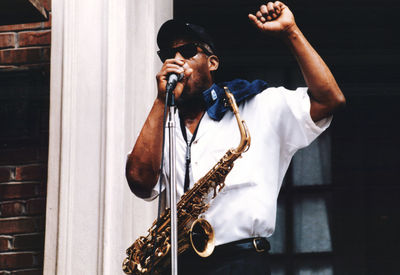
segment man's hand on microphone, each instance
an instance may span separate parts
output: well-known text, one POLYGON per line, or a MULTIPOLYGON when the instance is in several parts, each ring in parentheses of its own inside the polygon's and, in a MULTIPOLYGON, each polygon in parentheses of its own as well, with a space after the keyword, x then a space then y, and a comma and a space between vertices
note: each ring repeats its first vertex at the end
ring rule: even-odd
POLYGON ((174 73, 178 75, 183 74, 183 78, 178 82, 174 90, 175 99, 179 98, 187 82, 187 80, 193 71, 184 60, 176 58, 174 59, 167 59, 164 63, 160 71, 156 76, 158 87, 158 98, 164 102, 165 102, 166 88, 167 83, 169 75, 174 73))
POLYGON ((295 21, 293 14, 286 5, 279 1, 269 2, 265 5, 261 5, 258 11, 254 14, 249 14, 248 16, 250 20, 255 26, 259 30, 266 33, 276 35, 283 35, 291 31, 291 29, 297 27, 295 21))

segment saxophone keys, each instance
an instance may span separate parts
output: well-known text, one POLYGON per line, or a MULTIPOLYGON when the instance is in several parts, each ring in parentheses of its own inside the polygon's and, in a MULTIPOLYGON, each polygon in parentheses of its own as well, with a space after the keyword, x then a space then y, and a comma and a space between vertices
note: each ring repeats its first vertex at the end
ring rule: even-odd
POLYGON ((137 268, 137 264, 127 258, 126 258, 123 263, 123 271, 127 274, 133 274, 133 273, 137 268))
POLYGON ((147 272, 148 272, 148 268, 145 268, 140 265, 138 265, 137 268, 138 271, 143 274, 147 272))
POLYGON ((152 257, 148 256, 145 261, 145 266, 148 266, 150 264, 151 258, 152 257))
POLYGON ((158 247, 155 251, 156 256, 158 257, 162 257, 166 255, 169 252, 170 248, 170 244, 168 243, 166 243, 162 246, 158 247))
POLYGON ((217 186, 219 186, 214 184, 212 187, 213 189, 213 194, 212 199, 214 199, 216 197, 217 193, 217 186))

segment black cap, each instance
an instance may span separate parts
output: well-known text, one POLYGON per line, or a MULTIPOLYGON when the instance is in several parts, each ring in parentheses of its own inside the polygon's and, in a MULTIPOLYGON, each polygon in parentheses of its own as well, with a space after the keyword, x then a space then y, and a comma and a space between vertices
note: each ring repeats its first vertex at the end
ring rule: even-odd
POLYGON ((189 23, 182 22, 174 19, 172 19, 165 22, 161 27, 158 33, 157 38, 157 43, 159 48, 163 49, 171 46, 172 41, 177 38, 188 38, 192 39, 197 42, 202 42, 210 46, 211 50, 215 54, 216 52, 214 43, 211 37, 206 31, 203 27, 189 23))

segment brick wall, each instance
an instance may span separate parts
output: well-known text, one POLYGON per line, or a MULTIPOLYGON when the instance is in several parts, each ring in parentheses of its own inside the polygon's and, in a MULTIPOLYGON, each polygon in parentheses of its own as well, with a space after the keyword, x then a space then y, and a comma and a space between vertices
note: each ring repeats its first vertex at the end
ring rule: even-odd
MULTIPOLYGON (((33 275, 42 274, 43 263, 45 220, 47 160, 48 142, 49 78, 51 27, 51 21, 35 23, 4 26, 0 26, 0 275, 33 275)), ((50 0, 43 2, 49 11, 51 16, 50 0)))
POLYGON ((50 21, 46 22, 33 23, 4 26, 0 26, 0 68, 2 71, 6 70, 37 67, 41 65, 49 64, 50 59, 51 21, 51 13, 50 16, 50 21))

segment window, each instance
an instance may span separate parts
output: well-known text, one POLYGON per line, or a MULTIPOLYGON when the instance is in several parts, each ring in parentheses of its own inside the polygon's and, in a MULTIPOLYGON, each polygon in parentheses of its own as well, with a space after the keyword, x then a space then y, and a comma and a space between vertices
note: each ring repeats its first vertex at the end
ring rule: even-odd
POLYGON ((294 156, 290 167, 286 175, 278 201, 276 231, 270 239, 271 244, 272 268, 272 275, 289 275, 294 274, 299 275, 306 274, 333 275, 333 254, 330 223, 331 177, 331 153, 330 133, 328 129, 308 147, 300 150, 294 156))

